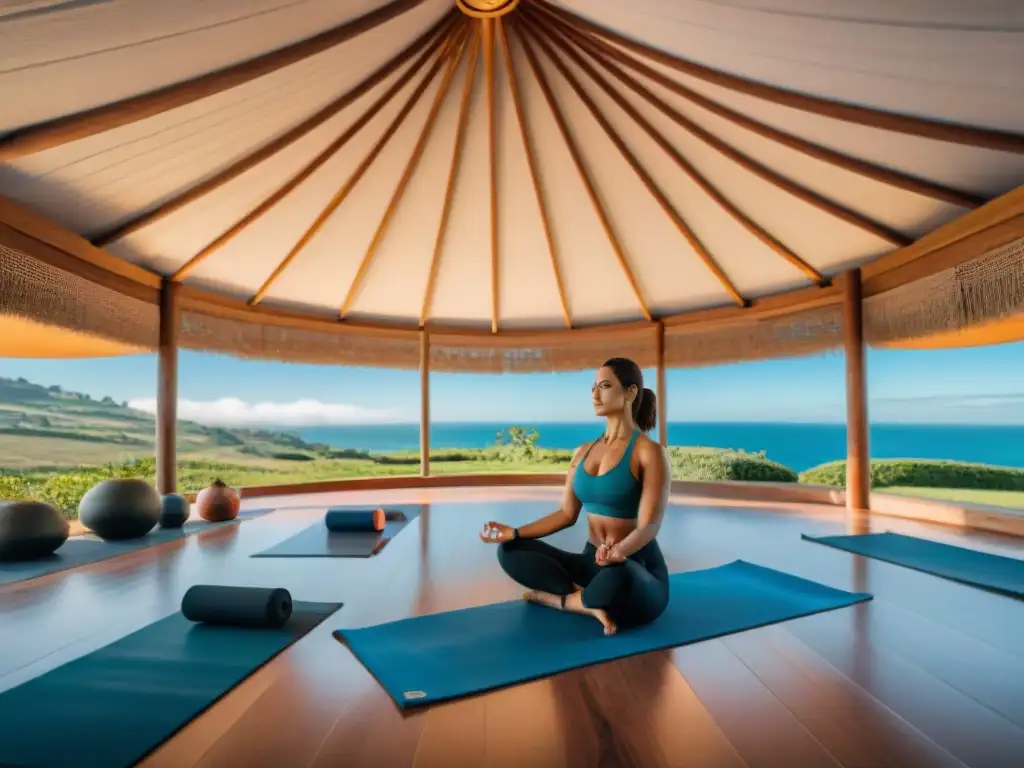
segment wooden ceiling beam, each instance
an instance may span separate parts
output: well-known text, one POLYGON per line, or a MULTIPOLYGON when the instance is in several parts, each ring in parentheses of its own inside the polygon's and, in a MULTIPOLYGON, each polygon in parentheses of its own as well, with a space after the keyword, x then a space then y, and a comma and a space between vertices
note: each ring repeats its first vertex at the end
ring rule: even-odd
POLYGON ((895 246, 903 247, 912 243, 912 238, 883 225, 857 212, 843 206, 777 173, 748 155, 738 150, 686 117, 648 89, 609 59, 593 53, 593 48, 585 43, 581 47, 589 53, 594 60, 613 76, 647 101, 678 125, 737 164, 780 189, 836 218, 859 228, 895 246))
POLYGON ((571 44, 569 38, 544 30, 560 48, 635 122, 647 133, 700 188, 736 221, 770 249, 791 264, 812 281, 820 285, 827 284, 828 280, 812 266, 798 256, 780 241, 743 213, 683 157, 673 144, 662 134, 606 79, 589 64, 571 44))
POLYGON ((456 14, 448 14, 418 38, 351 89, 291 129, 220 172, 171 199, 93 238, 93 244, 104 247, 160 220, 213 192, 287 148, 348 107, 396 71, 399 67, 421 51, 433 40, 437 46, 449 33, 458 20, 456 14))
POLYGON ((668 197, 646 170, 579 82, 547 43, 545 34, 539 27, 527 24, 538 44, 594 118, 637 176, 647 191, 657 202, 698 257, 719 282, 728 295, 740 306, 746 306, 748 302, 668 197))
POLYGON ((563 318, 567 329, 571 329, 573 325, 570 310, 549 214, 539 180, 536 152, 528 130, 512 53, 503 20, 498 19, 498 38, 502 52, 511 93, 516 120, 527 161, 531 184, 536 199, 558 293, 563 318))
POLYGON ((333 157, 387 105, 426 65, 430 58, 443 48, 446 37, 442 36, 435 39, 399 78, 331 143, 301 170, 242 218, 199 251, 172 275, 173 281, 183 281, 203 262, 261 218, 333 157))
POLYGON ((534 5, 529 8, 538 10, 548 26, 554 27, 581 49, 594 51, 640 74, 680 97, 751 132, 818 160, 892 187, 971 210, 985 203, 986 197, 955 189, 856 158, 780 130, 734 110, 668 77, 657 70, 593 34, 589 34, 566 23, 561 17, 548 13, 542 5, 534 5))
MULTIPOLYGON (((365 254, 358 267, 352 282, 339 310, 339 318, 344 320, 349 312, 368 273, 374 257, 395 214, 425 149, 435 125, 437 116, 446 97, 455 72, 466 52, 467 45, 464 37, 457 53, 453 50, 449 52, 447 65, 442 80, 415 145, 399 181, 365 254)), ((468 44, 475 47, 477 34, 474 29, 473 41, 468 44)))
POLYGON ((547 79, 526 34, 521 34, 520 28, 512 27, 521 43, 532 71, 542 91, 562 137, 606 235, 645 319, 651 322, 652 316, 632 269, 625 255, 624 250, 595 187, 589 171, 547 79))
POLYGON ((490 252, 491 282, 491 326, 493 334, 499 331, 500 299, 499 271, 500 267, 497 171, 497 146, 494 81, 495 18, 488 17, 481 20, 482 29, 481 44, 483 52, 488 142, 490 252))
POLYGON ((325 51, 373 29, 419 6, 425 0, 394 0, 371 12, 309 38, 252 59, 185 81, 83 112, 16 130, 0 139, 0 163, 82 139, 140 121, 189 104, 239 86, 325 51))
MULTIPOLYGON (((451 55, 453 46, 449 44, 444 47, 432 66, 371 150, 288 253, 249 300, 249 304, 257 304, 265 298, 272 286, 322 228, 364 176, 370 167, 403 123, 451 55)), ((465 33, 464 28, 458 35, 460 43, 465 33)))
POLYGON ((419 317, 419 329, 424 328, 430 313, 448 222, 461 163, 469 115, 469 109, 477 70, 479 47, 474 45, 470 49, 470 59, 463 84, 457 128, 455 134, 452 158, 444 195, 440 219, 435 238, 424 296, 419 317))
POLYGON ((938 121, 840 102, 790 90, 740 77, 690 61, 637 41, 542 0, 534 4, 551 14, 560 17, 576 28, 596 35, 619 47, 624 48, 686 75, 700 79, 718 86, 791 108, 869 127, 941 141, 1019 154, 1024 153, 1024 135, 991 129, 938 121))

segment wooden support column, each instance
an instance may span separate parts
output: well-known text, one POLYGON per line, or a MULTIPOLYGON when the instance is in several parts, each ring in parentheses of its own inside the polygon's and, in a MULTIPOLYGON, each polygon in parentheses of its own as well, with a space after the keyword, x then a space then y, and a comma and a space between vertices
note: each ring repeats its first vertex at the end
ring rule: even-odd
POLYGON ((156 417, 156 490, 162 494, 174 493, 177 489, 176 434, 178 387, 178 335, 180 323, 180 311, 178 298, 179 284, 164 278, 161 288, 159 314, 158 381, 156 417))
POLYGON ((429 384, 430 370, 430 343, 429 332, 424 329, 421 333, 420 364, 421 411, 420 418, 420 437, 421 475, 425 477, 430 476, 430 388, 429 384))
POLYGON ((665 363, 665 331, 664 324, 659 322, 657 326, 657 379, 656 386, 658 433, 659 443, 663 446, 668 447, 667 432, 668 418, 666 368, 665 363))
POLYGON ((846 501, 848 510, 870 510, 870 459, 868 414, 866 393, 865 350, 863 328, 863 298, 861 272, 858 268, 847 272, 844 277, 843 327, 846 369, 847 435, 847 460, 846 501))

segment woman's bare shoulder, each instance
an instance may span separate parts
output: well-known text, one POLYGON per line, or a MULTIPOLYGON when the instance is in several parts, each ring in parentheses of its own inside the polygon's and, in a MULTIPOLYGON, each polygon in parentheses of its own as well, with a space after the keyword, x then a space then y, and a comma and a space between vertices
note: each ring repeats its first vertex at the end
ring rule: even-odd
POLYGON ((575 467, 582 459, 591 443, 587 442, 579 445, 574 449, 569 467, 575 467))
POLYGON ((638 437, 636 443, 636 450, 639 458, 646 463, 647 461, 662 462, 667 454, 664 447, 659 443, 651 439, 648 435, 641 433, 638 437))

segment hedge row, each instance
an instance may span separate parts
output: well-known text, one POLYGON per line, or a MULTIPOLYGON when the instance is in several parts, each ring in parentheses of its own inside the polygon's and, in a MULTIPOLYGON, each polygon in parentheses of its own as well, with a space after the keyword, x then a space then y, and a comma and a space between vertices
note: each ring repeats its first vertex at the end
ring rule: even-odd
POLYGON ((669 454, 673 478, 677 480, 710 481, 798 482, 798 474, 790 468, 766 458, 762 452, 755 454, 717 449, 693 449, 669 447, 669 454))
MULTIPOLYGON (((871 461, 871 482, 873 488, 904 487, 975 489, 999 491, 1024 491, 1024 470, 963 462, 933 460, 889 459, 871 461)), ((825 463, 800 474, 799 481, 805 484, 845 487, 846 479, 846 460, 825 463)))

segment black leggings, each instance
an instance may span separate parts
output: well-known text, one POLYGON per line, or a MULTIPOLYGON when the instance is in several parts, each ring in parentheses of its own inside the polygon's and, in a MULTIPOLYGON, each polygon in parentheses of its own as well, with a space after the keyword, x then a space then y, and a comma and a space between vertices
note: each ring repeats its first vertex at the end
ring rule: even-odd
POLYGON ((561 596, 574 592, 574 584, 583 587, 582 602, 585 607, 605 610, 613 621, 624 626, 647 624, 656 619, 667 607, 669 596, 668 569, 661 551, 656 542, 652 541, 621 564, 598 566, 595 560, 596 547, 589 541, 581 553, 567 552, 536 539, 518 539, 503 543, 498 548, 498 560, 504 571, 514 580, 525 587, 561 596))

